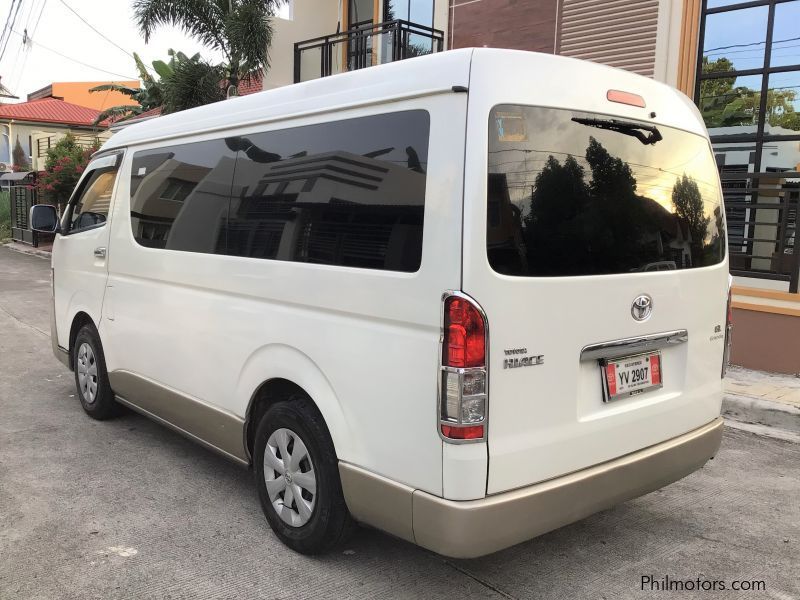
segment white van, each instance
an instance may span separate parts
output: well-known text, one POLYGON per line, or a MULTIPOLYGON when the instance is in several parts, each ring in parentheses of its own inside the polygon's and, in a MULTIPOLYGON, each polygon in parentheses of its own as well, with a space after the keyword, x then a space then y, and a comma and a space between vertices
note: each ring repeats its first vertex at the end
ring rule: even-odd
POLYGON ((444 555, 470 558, 502 549, 675 481, 701 467, 717 451, 722 433, 720 411, 727 331, 728 267, 719 178, 703 121, 689 99, 665 85, 623 71, 567 58, 506 50, 464 49, 353 72, 188 110, 131 126, 111 138, 90 162, 59 224, 51 207, 34 206, 32 220, 39 231, 57 231, 53 252, 53 351, 74 373, 82 406, 92 418, 110 418, 124 404, 252 469, 265 516, 281 541, 303 553, 323 552, 341 540, 353 522, 365 523, 444 555))

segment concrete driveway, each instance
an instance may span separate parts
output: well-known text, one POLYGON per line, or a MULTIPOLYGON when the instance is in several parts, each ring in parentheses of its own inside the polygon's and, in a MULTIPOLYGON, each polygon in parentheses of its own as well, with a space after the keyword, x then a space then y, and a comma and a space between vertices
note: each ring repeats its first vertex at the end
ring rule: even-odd
POLYGON ((261 513, 248 472, 132 412, 112 422, 95 422, 84 415, 74 394, 73 376, 51 355, 48 318, 49 265, 46 260, 0 248, 0 598, 104 598, 540 598, 769 598, 784 600, 800 597, 800 446, 731 429, 726 432, 721 453, 701 471, 669 487, 508 550, 481 559, 450 561, 367 528, 362 529, 347 547, 327 556, 310 558, 295 554, 277 542, 261 513), (640 589, 643 575, 659 580, 723 581, 726 591, 658 592, 640 589), (765 591, 730 592, 733 581, 764 581, 765 591))

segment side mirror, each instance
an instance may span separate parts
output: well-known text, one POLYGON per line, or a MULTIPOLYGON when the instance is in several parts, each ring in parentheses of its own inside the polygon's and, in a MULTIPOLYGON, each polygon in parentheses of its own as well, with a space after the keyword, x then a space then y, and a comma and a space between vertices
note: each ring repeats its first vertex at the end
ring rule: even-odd
POLYGON ((56 233, 60 230, 57 212, 55 206, 41 204, 32 206, 30 212, 30 217, 29 221, 31 230, 41 233, 56 233))

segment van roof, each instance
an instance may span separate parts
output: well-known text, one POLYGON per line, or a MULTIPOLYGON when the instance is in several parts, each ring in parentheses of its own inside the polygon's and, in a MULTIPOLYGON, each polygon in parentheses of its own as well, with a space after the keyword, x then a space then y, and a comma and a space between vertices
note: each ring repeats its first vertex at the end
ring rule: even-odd
MULTIPOLYGON (((698 110, 688 98, 673 88, 644 77, 614 68, 561 56, 515 50, 480 48, 465 48, 428 55, 326 77, 227 100, 163 116, 129 126, 112 136, 102 147, 102 151, 128 146, 292 118, 396 100, 450 92, 455 87, 469 88, 471 77, 473 85, 491 84, 494 89, 497 83, 526 87, 533 86, 538 95, 549 94, 547 105, 555 105, 578 86, 578 97, 585 93, 585 85, 575 86, 576 81, 585 81, 586 74, 592 74, 594 82, 603 82, 602 88, 618 86, 632 90, 645 90, 664 99, 662 104, 680 105, 683 128, 704 135, 705 131, 698 110), (531 77, 522 78, 519 73, 531 73, 531 77)), ((498 98, 498 102, 508 102, 511 98, 498 98)))

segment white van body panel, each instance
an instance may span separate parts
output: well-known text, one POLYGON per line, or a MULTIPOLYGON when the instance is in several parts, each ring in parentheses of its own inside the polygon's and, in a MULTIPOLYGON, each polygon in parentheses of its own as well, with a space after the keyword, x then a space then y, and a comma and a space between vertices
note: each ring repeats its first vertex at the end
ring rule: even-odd
MULTIPOLYGON (((243 419, 255 391, 266 381, 282 377, 302 387, 315 401, 327 421, 339 459, 435 494, 442 494, 442 444, 435 427, 436 385, 439 358, 440 302, 442 291, 460 287, 460 210, 462 153, 452 150, 463 146, 467 94, 446 93, 404 100, 400 107, 390 103, 339 111, 335 115, 313 116, 184 137, 180 144, 253 133, 402 110, 423 109, 430 113, 429 171, 436 174, 427 178, 422 265, 416 274, 145 248, 135 241, 131 232, 129 183, 131 158, 137 151, 160 147, 164 142, 128 146, 111 240, 114 250, 110 276, 114 319, 106 325, 108 371, 125 371, 145 377, 243 419)), ((485 465, 480 484, 485 487, 485 465)))
POLYGON ((494 272, 488 262, 486 241, 488 117, 491 109, 500 103, 563 108, 630 118, 681 129, 707 137, 701 117, 684 95, 667 86, 623 71, 566 58, 512 51, 478 50, 473 56, 465 169, 463 290, 479 302, 488 315, 490 333, 489 434, 489 469, 487 492, 491 494, 524 486, 585 468, 683 434, 709 422, 721 413, 722 383, 720 376, 723 348, 723 337, 714 336, 714 326, 725 324, 728 270, 727 260, 710 267, 662 272, 572 277, 511 277, 494 272), (687 328, 690 342, 663 350, 664 388, 607 404, 602 401, 601 379, 597 361, 579 361, 582 348, 590 344, 687 328), (530 354, 545 356, 542 367, 503 370, 504 349, 526 347, 530 354), (631 302, 644 292, 653 298, 653 316, 642 324, 631 319, 631 302), (605 92, 610 89, 639 93, 647 102, 646 109, 607 101, 605 92))
MULTIPOLYGON (((69 347, 71 326, 77 314, 84 313, 90 317, 95 325, 99 326, 101 321, 104 294, 108 275, 107 267, 110 226, 107 222, 105 226, 87 230, 75 235, 56 236, 53 243, 52 268, 59 275, 53 277, 53 305, 56 329, 54 333, 57 345, 65 349, 69 347), (98 257, 96 250, 104 255, 98 257)), ((91 160, 75 188, 80 190, 97 166, 107 166, 109 159, 91 160)), ((114 199, 119 196, 119 178, 117 178, 111 200, 110 210, 114 211, 114 199)))

